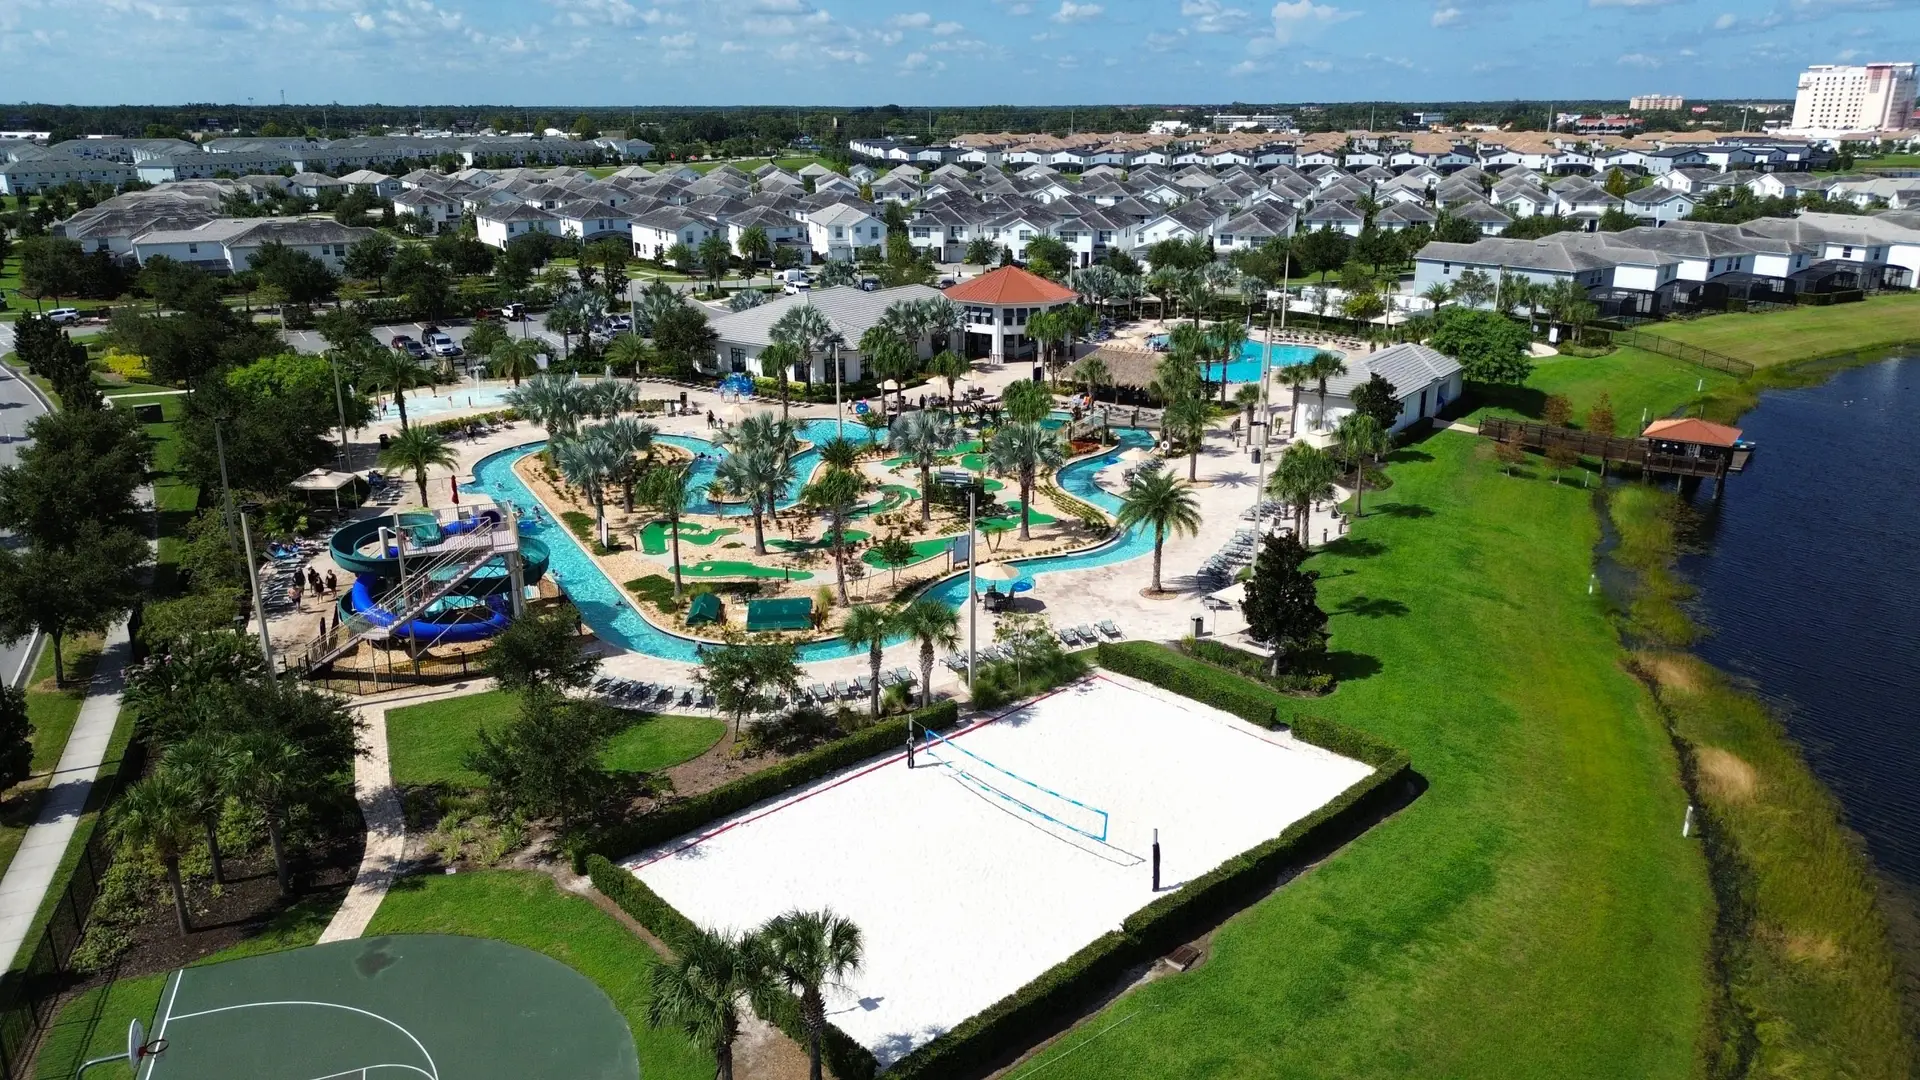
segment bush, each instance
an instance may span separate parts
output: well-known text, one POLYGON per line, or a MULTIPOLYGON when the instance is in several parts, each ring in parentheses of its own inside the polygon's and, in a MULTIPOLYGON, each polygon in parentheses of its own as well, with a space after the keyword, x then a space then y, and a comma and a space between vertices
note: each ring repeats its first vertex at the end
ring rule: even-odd
POLYGON ((983 664, 976 675, 971 700, 975 708, 993 710, 1013 702, 1036 696, 1085 675, 1088 664, 1079 655, 1060 652, 1039 663, 1030 663, 1019 669, 1009 660, 983 664))
POLYGON ((110 346, 103 358, 108 371, 130 382, 144 382, 151 379, 147 358, 140 355, 120 352, 110 346))
POLYGON ((1242 676, 1258 681, 1283 692, 1321 695, 1331 691, 1335 684, 1332 676, 1325 672, 1283 672, 1277 676, 1268 675, 1269 662, 1267 657, 1209 640, 1188 637, 1179 641, 1179 649, 1191 657, 1232 671, 1242 676))
POLYGON ((825 776, 833 772, 905 744, 909 719, 935 731, 947 730, 959 721, 957 705, 949 701, 938 703, 911 716, 877 724, 707 792, 661 807, 633 820, 569 838, 566 847, 576 872, 584 872, 584 859, 590 855, 624 856, 695 830, 711 822, 825 776))

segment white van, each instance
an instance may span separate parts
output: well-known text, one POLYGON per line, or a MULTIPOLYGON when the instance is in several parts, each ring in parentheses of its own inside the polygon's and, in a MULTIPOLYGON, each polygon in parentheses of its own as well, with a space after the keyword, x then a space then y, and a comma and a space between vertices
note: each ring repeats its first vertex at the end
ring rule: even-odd
POLYGON ((810 278, 805 270, 796 268, 790 268, 777 271, 774 275, 775 280, 790 285, 798 284, 804 286, 810 283, 810 278))

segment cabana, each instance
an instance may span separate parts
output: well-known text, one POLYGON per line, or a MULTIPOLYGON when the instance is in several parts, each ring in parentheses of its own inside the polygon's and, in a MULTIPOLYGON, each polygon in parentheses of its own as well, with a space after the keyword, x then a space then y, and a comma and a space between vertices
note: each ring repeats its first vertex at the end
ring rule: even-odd
POLYGON ((331 492, 336 510, 342 507, 340 496, 341 489, 352 487, 359 479, 358 474, 317 468, 290 483, 290 487, 305 494, 311 494, 317 492, 331 492))
POLYGON ((715 624, 724 623, 722 604, 718 595, 710 592, 699 594, 693 597, 688 609, 686 624, 690 627, 711 623, 715 624))
POLYGON ((812 628, 812 599, 804 597, 749 600, 746 630, 750 632, 775 631, 806 631, 812 628))

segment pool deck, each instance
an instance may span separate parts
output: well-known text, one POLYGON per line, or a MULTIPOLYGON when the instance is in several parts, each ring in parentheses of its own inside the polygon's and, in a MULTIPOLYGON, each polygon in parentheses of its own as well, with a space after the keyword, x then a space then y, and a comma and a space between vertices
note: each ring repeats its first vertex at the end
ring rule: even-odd
MULTIPOLYGON (((1150 583, 1150 556, 1086 570, 1042 574, 1016 604, 1018 610, 1044 612, 1056 628, 1113 621, 1128 638, 1174 639, 1190 631, 1193 616, 1203 616, 1226 633, 1231 613, 1216 614, 1205 607, 1194 572, 1239 529, 1252 524, 1239 515, 1254 503, 1259 478, 1249 452, 1222 424, 1210 432, 1198 462, 1197 496, 1203 519, 1199 535, 1170 537, 1165 546, 1163 585, 1175 594, 1164 600, 1141 596, 1150 583)), ((542 429, 524 422, 477 439, 453 441, 461 483, 471 481, 475 464, 487 455, 542 439, 542 429)), ((312 641, 335 598, 306 595, 297 609, 268 620, 278 652, 312 641)), ((603 668, 608 675, 677 683, 691 682, 690 664, 623 651, 609 655, 603 668)), ((724 407, 715 391, 689 390, 689 415, 652 418, 663 433, 708 437, 705 410, 724 407)), ((850 653, 845 659, 816 662, 805 667, 809 681, 849 678, 868 673, 866 655, 850 653)), ((973 382, 993 393, 1030 374, 1030 365, 976 366, 973 382)), ((398 422, 375 425, 360 433, 353 464, 361 472, 372 466, 378 433, 397 431, 398 422)), ((1309 533, 1315 543, 1341 535, 1345 524, 1327 507, 1314 514, 1309 533)), ((918 646, 910 643, 886 649, 883 665, 919 670, 918 646)), ((429 505, 438 508, 452 503, 447 475, 429 476, 429 505)), ((1277 386, 1271 398, 1276 431, 1286 427, 1290 396, 1277 386)), ((640 396, 677 398, 681 386, 641 379, 640 396)), ((1120 492, 1126 465, 1116 463, 1097 477, 1106 490, 1120 492)), ((832 419, 832 405, 793 407, 792 414, 799 419, 832 419)), ((994 617, 981 609, 977 612, 979 646, 992 644, 994 617)), ((938 662, 933 672, 936 690, 960 679, 938 662)), ((415 507, 418 495, 410 483, 397 509, 415 507)), ((323 577, 333 565, 323 552, 313 563, 323 577)), ((961 612, 962 653, 966 648, 967 616, 961 612)), ((368 516, 394 513, 394 507, 363 511, 368 516)), ((1186 476, 1185 458, 1173 463, 1178 475, 1186 476)), ((351 575, 340 573, 342 588, 351 584, 351 575)), ((434 419, 457 418, 462 413, 449 413, 434 419)))

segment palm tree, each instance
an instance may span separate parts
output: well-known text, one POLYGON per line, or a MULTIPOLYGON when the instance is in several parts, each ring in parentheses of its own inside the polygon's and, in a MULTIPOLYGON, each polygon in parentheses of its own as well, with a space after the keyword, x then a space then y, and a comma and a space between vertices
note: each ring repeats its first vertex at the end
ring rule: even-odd
POLYGON ((423 429, 403 429, 379 454, 379 461, 383 466, 402 472, 411 472, 416 483, 422 507, 428 506, 427 473, 428 468, 454 468, 459 460, 443 436, 434 431, 423 429))
POLYGON ((1453 287, 1453 295, 1471 307, 1477 307, 1491 298, 1494 290, 1494 281, 1486 272, 1470 268, 1460 274, 1453 287))
MULTIPOLYGON (((903 381, 911 376, 915 363, 913 350, 898 330, 883 323, 877 323, 861 334, 858 343, 864 365, 870 375, 878 379, 903 381)), ((883 415, 887 408, 887 392, 882 389, 881 402, 883 415)), ((904 387, 897 384, 900 394, 900 411, 904 411, 904 387)))
POLYGON ((1436 311, 1441 307, 1453 299, 1454 293, 1450 285, 1445 282, 1434 282, 1421 293, 1422 297, 1431 303, 1436 311))
POLYGON ((599 437, 607 439, 621 456, 621 462, 609 478, 622 486, 624 510, 630 514, 634 508, 634 488, 641 475, 642 455, 650 456, 653 440, 658 431, 654 424, 641 421, 631 416, 619 416, 598 425, 593 429, 599 437))
POLYGON ((1303 442, 1297 442, 1288 446, 1276 461, 1274 471, 1267 481, 1267 494, 1293 506, 1296 513, 1297 535, 1303 545, 1308 543, 1311 506, 1316 502, 1334 497, 1333 481, 1338 472, 1338 464, 1327 451, 1303 442))
POLYGON ((642 499, 649 508, 666 519, 670 529, 674 582, 674 596, 677 601, 683 592, 679 528, 685 505, 691 493, 690 479, 693 467, 688 462, 657 466, 648 472, 642 482, 642 499))
POLYGON ((670 312, 685 306, 686 302, 671 286, 662 281, 656 280, 647 286, 640 294, 635 305, 635 319, 634 332, 639 335, 651 337, 655 325, 670 312))
POLYGON ((1334 438, 1343 455, 1355 472, 1355 518, 1363 516, 1363 495, 1366 482, 1365 468, 1366 460, 1384 453, 1391 444, 1391 438, 1374 417, 1360 412, 1353 412, 1343 417, 1337 426, 1334 438))
POLYGON ((903 455, 919 470, 921 489, 921 518, 923 524, 930 522, 930 490, 932 469, 939 463, 941 456, 954 445, 957 436, 955 422, 950 414, 923 411, 896 417, 891 429, 891 446, 894 451, 903 455))
POLYGON ((1249 438, 1251 438, 1255 407, 1262 401, 1262 392, 1260 387, 1252 384, 1244 384, 1235 391, 1233 402, 1243 408, 1249 438))
POLYGON ((943 604, 929 599, 919 599, 898 613, 898 629, 920 644, 921 687, 921 704, 923 708, 931 704, 931 677, 937 649, 952 649, 958 645, 957 613, 943 604))
POLYGON ((115 841, 133 848, 151 850, 163 863, 171 887, 178 930, 183 937, 190 929, 179 865, 180 856, 193 841, 200 826, 197 794, 182 778, 162 772, 127 789, 114 805, 111 830, 115 841))
POLYGON ((944 296, 936 296, 919 301, 924 329, 930 336, 931 346, 943 352, 953 349, 955 335, 964 332, 965 310, 944 296))
POLYGON ((1320 407, 1320 420, 1324 420, 1329 380, 1334 377, 1345 375, 1348 370, 1341 355, 1323 350, 1315 354, 1307 363, 1312 376, 1316 380, 1320 407))
POLYGON ((1037 423, 1010 423, 996 431, 987 446, 987 462, 990 469, 1001 475, 1014 474, 1018 476, 1021 495, 1020 540, 1029 540, 1032 493, 1039 471, 1056 469, 1064 465, 1065 455, 1057 434, 1047 430, 1037 423))
POLYGON ((1039 311, 1030 315, 1024 330, 1025 335, 1040 347, 1040 359, 1051 373, 1056 347, 1066 337, 1067 329, 1060 314, 1054 311, 1039 311))
POLYGON ((226 759, 225 787, 242 803, 259 812, 266 824, 275 861, 279 892, 283 897, 291 894, 290 870, 284 843, 284 826, 287 807, 305 779, 310 766, 301 748, 280 734, 270 731, 258 731, 240 738, 226 759))
POLYGON ((937 354, 928 362, 927 371, 933 376, 944 380, 947 384, 949 403, 957 394, 957 382, 971 374, 971 363, 958 354, 950 350, 944 350, 937 354))
POLYGON ((1299 429, 1299 411, 1300 395, 1303 388, 1314 380, 1311 361, 1295 363, 1282 367, 1279 372, 1279 378, 1291 389, 1290 426, 1293 433, 1297 434, 1299 429))
MULTIPOLYGON (((1111 370, 1105 360, 1096 354, 1081 359, 1073 368, 1073 376, 1082 386, 1090 401, 1097 400, 1098 391, 1113 384, 1111 370)), ((1107 409, 1103 405, 1101 412, 1103 442, 1109 437, 1107 409)))
POLYGON ((409 420, 406 409, 405 392, 416 387, 433 385, 437 380, 437 374, 432 370, 421 366, 411 355, 400 349, 388 349, 371 357, 366 374, 375 388, 392 391, 403 431, 408 430, 409 420))
POLYGON ((1163 413, 1163 424, 1168 433, 1178 437, 1186 446, 1189 458, 1189 482, 1197 481, 1197 457, 1204 443, 1207 428, 1212 418, 1212 409, 1208 401, 1198 395, 1182 394, 1169 402, 1163 413))
POLYGON ((1122 504, 1115 518, 1124 529, 1151 524, 1154 530, 1154 548, 1152 593, 1162 594, 1162 563, 1164 542, 1168 535, 1177 533, 1196 534, 1201 522, 1198 504, 1190 486, 1165 469, 1145 469, 1137 474, 1122 497, 1122 504))
POLYGON ((864 647, 868 650, 871 673, 870 698, 871 717, 876 723, 880 717, 880 684, 883 650, 888 638, 895 632, 898 610, 889 605, 861 605, 850 608, 840 634, 851 652, 864 647))
POLYGON ((195 810, 201 821, 209 854, 212 881, 216 885, 224 885, 221 853, 217 831, 225 797, 224 778, 226 747, 223 741, 211 735, 202 734, 191 737, 167 748, 162 764, 163 770, 181 781, 195 795, 195 810))
POLYGON ((554 453, 555 464, 563 478, 585 494, 595 509, 596 535, 601 548, 609 547, 605 510, 605 491, 608 481, 621 465, 621 455, 611 441, 590 430, 578 437, 570 438, 555 444, 554 453))
POLYGON ((476 321, 472 329, 462 343, 463 349, 471 356, 479 357, 483 360, 492 360, 500 349, 512 340, 500 323, 493 321, 476 321))
POLYGON ((516 388, 520 387, 522 378, 537 374, 539 369, 537 356, 543 351, 543 341, 531 338, 516 338, 497 346, 490 353, 490 368, 495 377, 509 377, 516 388))
POLYGON ((866 488, 866 481, 860 473, 852 469, 833 467, 803 490, 802 501, 810 509, 823 514, 827 519, 827 535, 835 561, 838 594, 842 605, 850 603, 846 583, 846 525, 866 488))
POLYGON ((646 1012, 649 1027, 677 1026, 694 1044, 706 1048, 716 1059, 718 1080, 733 1080, 733 1045, 741 1027, 741 1001, 767 997, 770 983, 758 943, 753 937, 699 930, 672 943, 677 957, 672 963, 656 963, 650 975, 650 998, 646 1012))
MULTIPOLYGON (((810 382, 814 352, 835 336, 837 331, 821 310, 808 302, 791 308, 777 319, 768 332, 773 342, 790 342, 798 348, 800 355, 799 360, 804 382, 810 382)), ((786 401, 783 397, 783 416, 786 401)))
POLYGON ((555 442, 563 441, 572 436, 580 419, 590 411, 586 386, 569 375, 557 372, 543 372, 528 379, 505 396, 506 403, 522 416, 545 429, 555 442))
POLYGON ((746 276, 748 284, 752 282, 754 269, 758 261, 771 258, 772 244, 764 228, 757 225, 751 225, 742 230, 738 243, 739 251, 746 265, 746 276))
POLYGON ((809 1080, 822 1080, 822 1044, 827 1023, 825 995, 828 990, 844 989, 846 980, 859 970, 863 957, 862 933, 854 923, 828 910, 815 912, 793 911, 774 917, 758 932, 769 971, 775 981, 800 998, 800 1017, 808 1032, 809 1080))
POLYGON ((645 339, 635 334, 619 334, 608 344, 605 353, 607 361, 613 369, 630 371, 635 379, 648 372, 651 366, 655 350, 645 339))
POLYGON ((775 340, 758 354, 762 376, 774 380, 778 388, 783 420, 788 414, 792 371, 802 360, 804 355, 800 346, 793 341, 775 340))
POLYGON ((792 463, 774 448, 758 445, 747 448, 736 448, 720 462, 715 474, 715 485, 724 495, 743 500, 748 504, 754 524, 756 554, 766 555, 764 517, 780 494, 784 493, 793 476, 792 463))
POLYGON ((1218 358, 1223 367, 1220 389, 1221 401, 1226 401, 1226 366, 1241 356, 1242 350, 1249 338, 1247 328, 1243 323, 1233 320, 1224 320, 1213 325, 1208 332, 1210 348, 1209 355, 1218 358))

